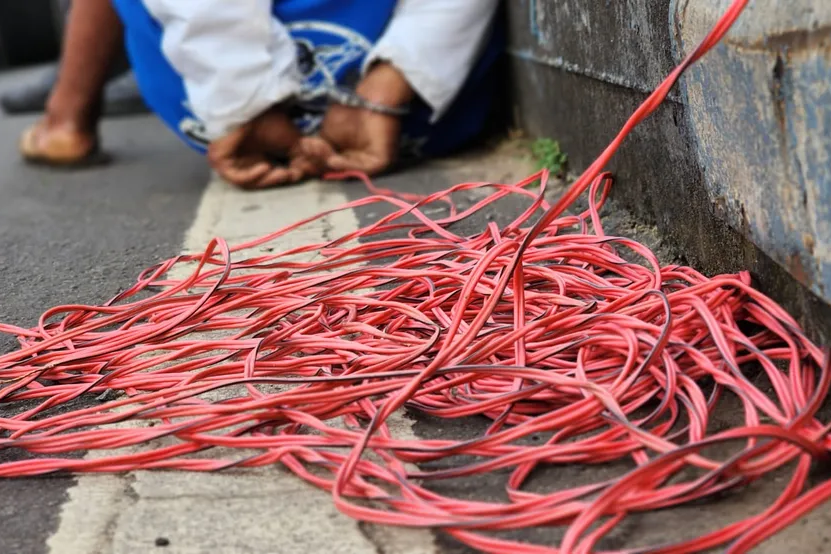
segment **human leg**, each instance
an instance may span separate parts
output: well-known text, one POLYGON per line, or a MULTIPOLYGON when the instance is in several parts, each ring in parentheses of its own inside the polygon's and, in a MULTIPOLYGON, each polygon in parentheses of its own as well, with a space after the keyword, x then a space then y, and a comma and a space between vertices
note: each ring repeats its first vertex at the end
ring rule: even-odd
POLYGON ((98 143, 97 131, 101 112, 101 100, 109 71, 122 46, 122 25, 109 0, 75 0, 69 14, 64 40, 63 57, 54 88, 47 102, 45 117, 25 132, 21 141, 21 152, 27 160, 56 164, 73 164, 86 161, 97 151, 98 143))
MULTIPOLYGON (((144 104, 132 73, 125 49, 121 48, 108 74, 108 82, 104 91, 103 116, 119 116, 145 113, 149 110, 144 104)), ((6 113, 15 114, 42 113, 45 109, 48 99, 56 83, 60 61, 46 68, 38 78, 8 91, 0 97, 0 106, 6 113)), ((67 26, 66 22, 70 11, 70 0, 55 0, 56 26, 60 31, 63 38, 67 26)))

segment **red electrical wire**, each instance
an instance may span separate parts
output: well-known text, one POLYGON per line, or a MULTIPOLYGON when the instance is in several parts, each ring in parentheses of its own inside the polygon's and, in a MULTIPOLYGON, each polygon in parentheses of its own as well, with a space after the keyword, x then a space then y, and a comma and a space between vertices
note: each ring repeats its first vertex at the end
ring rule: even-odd
POLYGON ((147 469, 208 471, 279 464, 332 494, 338 509, 357 519, 383 524, 440 528, 464 543, 486 552, 581 554, 595 551, 605 535, 630 515, 687 504, 745 485, 792 464, 792 479, 766 510, 695 539, 625 552, 684 553, 727 545, 731 553, 743 553, 829 498, 831 483, 808 486, 810 462, 828 455, 830 426, 817 416, 831 383, 828 358, 778 305, 751 287, 747 273, 708 278, 685 266, 661 266, 653 252, 632 240, 605 235, 599 214, 613 181, 602 169, 631 130, 657 108, 684 70, 721 40, 748 2, 737 0, 701 44, 640 107, 602 155, 553 206, 545 200, 546 171, 515 184, 465 183, 423 198, 378 190, 360 174, 332 178, 361 177, 374 195, 339 208, 344 211, 374 203, 391 205, 392 212, 369 226, 332 241, 240 260, 232 255, 275 241, 330 211, 233 248, 216 238, 202 254, 168 260, 142 273, 135 285, 102 306, 68 305, 48 310, 33 329, 0 324, 0 331, 18 336, 21 348, 0 357, 1 447, 38 455, 0 463, 0 476, 35 476, 57 471, 108 472, 147 469), (386 422, 392 413, 404 407, 443 419, 483 416, 493 421, 485 434, 465 440, 419 440, 394 436, 386 422), (605 463, 629 459, 634 468, 621 477, 562 490, 537 492, 527 487, 530 474, 540 465, 605 463), (499 471, 509 470, 505 502, 461 500, 437 493, 433 483, 499 471), (454 224, 511 195, 528 198, 529 208, 503 229, 492 223, 473 237, 456 234, 454 224), (521 543, 491 533, 543 525, 563 527, 565 534, 559 547, 521 543), (728 395, 739 401, 745 418, 740 426, 713 431, 712 418, 728 395), (488 188, 496 191, 460 213, 452 202, 453 193, 488 188), (424 208, 439 201, 450 206, 448 216, 431 220, 424 208), (589 188, 589 208, 577 216, 565 212, 589 188), (180 264, 193 264, 187 279, 168 276, 180 264), (713 445, 730 445, 725 459, 713 455, 713 445), (644 265, 625 261, 626 249, 646 260, 644 265), (71 453, 100 450, 95 458, 78 458, 71 453), (528 446, 528 437, 547 436, 545 443, 528 446), (540 193, 528 188, 541 180, 540 193))

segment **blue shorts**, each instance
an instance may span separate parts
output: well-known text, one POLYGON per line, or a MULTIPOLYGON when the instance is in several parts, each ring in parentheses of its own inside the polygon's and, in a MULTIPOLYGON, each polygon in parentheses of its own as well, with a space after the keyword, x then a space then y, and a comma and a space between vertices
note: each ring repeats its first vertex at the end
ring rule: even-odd
MULTIPOLYGON (((304 101, 294 120, 304 133, 314 133, 320 124, 327 105, 322 93, 324 87, 334 85, 351 87, 357 83, 362 65, 372 46, 380 37, 392 16, 397 0, 374 0, 374 10, 367 9, 367 0, 274 0, 273 14, 286 26, 296 42, 299 68, 304 77, 304 101), (314 90, 322 92, 316 100, 314 90)), ((162 28, 147 11, 141 0, 112 0, 124 24, 126 46, 140 90, 147 104, 173 132, 196 150, 204 152, 207 144, 199 134, 200 124, 189 109, 183 80, 166 59, 161 48, 162 28)), ((435 124, 430 123, 431 109, 421 101, 416 101, 402 123, 402 156, 430 156, 446 154, 474 138, 483 129, 495 91, 495 80, 491 70, 501 50, 502 36, 497 32, 467 80, 461 92, 445 115, 435 124)))

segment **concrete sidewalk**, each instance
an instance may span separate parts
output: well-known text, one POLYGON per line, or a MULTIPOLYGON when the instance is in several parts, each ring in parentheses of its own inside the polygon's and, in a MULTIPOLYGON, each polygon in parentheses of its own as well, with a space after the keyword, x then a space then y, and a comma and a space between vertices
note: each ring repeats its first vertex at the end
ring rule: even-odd
MULTIPOLYGON (((56 554, 122 554, 147 552, 164 545, 164 551, 178 554, 217 553, 268 553, 303 554, 321 552, 349 554, 373 554, 380 551, 407 554, 432 554, 435 550, 431 532, 383 528, 361 524, 339 513, 327 493, 314 488, 277 466, 268 469, 231 471, 212 474, 165 472, 138 472, 127 475, 92 475, 79 477, 61 511, 59 528, 49 541, 50 551, 56 554)), ((231 244, 243 243, 310 216, 341 206, 348 201, 341 186, 319 182, 253 193, 243 192, 214 179, 204 193, 191 228, 186 232, 182 253, 201 252, 213 237, 222 237, 231 244)), ((359 223, 353 212, 347 210, 334 214, 270 244, 278 250, 321 241, 357 230, 359 223)), ((409 423, 399 419, 398 436, 413 436, 409 423)), ((173 277, 185 277, 190 270, 185 269, 173 277)))

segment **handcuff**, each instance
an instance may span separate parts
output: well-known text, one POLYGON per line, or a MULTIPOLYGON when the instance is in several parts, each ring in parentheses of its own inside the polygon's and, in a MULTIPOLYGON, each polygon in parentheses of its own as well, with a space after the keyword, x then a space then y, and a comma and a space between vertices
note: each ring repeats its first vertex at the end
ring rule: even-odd
POLYGON ((410 106, 393 107, 369 101, 363 98, 355 92, 348 89, 337 87, 327 87, 325 91, 326 97, 329 102, 349 107, 364 109, 370 111, 381 114, 399 117, 404 116, 410 113, 410 106))

